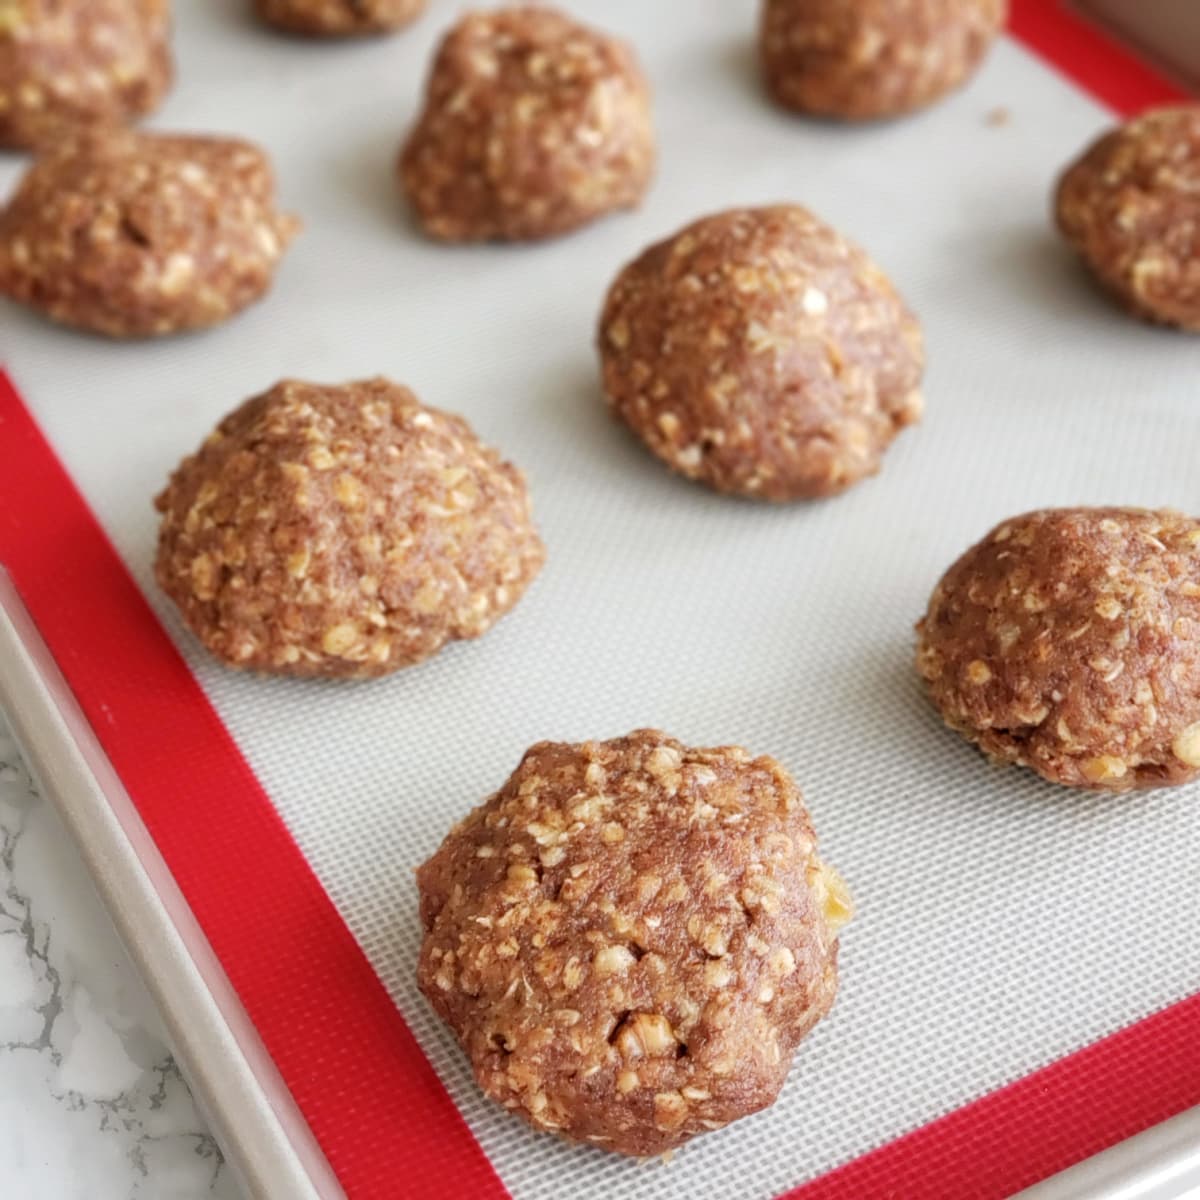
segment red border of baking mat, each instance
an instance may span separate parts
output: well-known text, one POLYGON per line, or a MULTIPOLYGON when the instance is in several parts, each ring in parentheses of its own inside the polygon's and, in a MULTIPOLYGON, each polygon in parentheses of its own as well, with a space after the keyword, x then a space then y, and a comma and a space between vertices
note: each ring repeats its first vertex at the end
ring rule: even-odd
POLYGON ((1128 116, 1152 106, 1193 99, 1183 87, 1165 77, 1112 35, 1073 11, 1061 0, 1010 0, 1009 33, 1053 67, 1122 115, 1128 116))
MULTIPOLYGON (((443 1200, 448 1190, 479 1200, 503 1200, 507 1192, 243 757, 6 376, 0 371, 0 555, 324 1152, 352 1200, 396 1197, 443 1200)), ((1009 1085, 789 1193, 790 1200, 859 1200, 870 1197, 921 1197, 930 1200, 1004 1197, 1200 1102, 1200 996, 1189 999, 1009 1085)), ((1013 0, 1012 34, 1122 114, 1185 96, 1107 36, 1049 0, 1013 0)))
POLYGON ((496 1200, 508 1196, 494 1170, 231 737, 5 374, 0 369, 0 560, 11 572, 16 587, 341 1183, 354 1200, 403 1194, 413 1200, 446 1200, 448 1160, 461 1195, 496 1200))

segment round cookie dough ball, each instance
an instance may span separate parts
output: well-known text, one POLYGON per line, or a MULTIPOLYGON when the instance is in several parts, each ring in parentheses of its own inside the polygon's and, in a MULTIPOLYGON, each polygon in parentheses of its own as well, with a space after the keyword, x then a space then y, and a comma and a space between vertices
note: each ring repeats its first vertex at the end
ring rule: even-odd
POLYGON ((924 107, 961 85, 976 70, 1007 18, 1007 0, 764 0, 758 46, 768 92, 781 106, 813 114, 855 120, 893 117, 924 107))
POLYGON ((544 549, 532 522, 529 499, 521 472, 480 441, 463 418, 421 405, 412 392, 381 377, 337 386, 284 380, 227 415, 198 451, 182 462, 155 503, 162 515, 156 564, 157 579, 206 648, 230 666, 289 675, 358 678, 382 676, 430 657, 451 640, 480 637, 517 602, 544 563, 544 549))
POLYGON ((418 983, 435 1010, 457 1035, 486 1094, 539 1128, 631 1156, 656 1155, 771 1104, 781 1089, 798 1044, 832 1005, 837 985, 837 933, 850 916, 850 898, 837 875, 817 857, 814 833, 800 794, 785 770, 771 757, 752 758, 741 748, 691 749, 655 730, 640 730, 617 740, 579 744, 541 743, 532 747, 504 786, 456 827, 417 875, 425 934, 418 966, 418 983))
POLYGON ((6 0, 0 6, 0 147, 18 148, 53 142, 83 124, 131 120, 156 108, 172 81, 172 61, 168 43, 169 15, 166 0, 6 0))
POLYGON ((395 30, 411 22, 424 10, 427 0, 255 0, 258 15, 264 22, 289 32, 318 37, 337 37, 387 33, 395 30))
POLYGON ((1200 332, 1200 103, 1152 111, 1102 136, 1059 179, 1054 212, 1060 230, 1094 274, 1127 308, 1143 318, 1200 332))
POLYGON ((427 85, 425 106, 401 153, 399 168, 402 185, 426 234, 445 241, 532 240, 562 234, 611 211, 636 207, 649 184, 655 157, 648 87, 630 47, 548 8, 518 7, 467 14, 447 35, 438 51, 427 85))
POLYGON ((920 326, 886 277, 862 251, 802 207, 782 206, 728 211, 699 221, 648 249, 621 271, 609 292, 600 321, 598 340, 605 391, 613 409, 671 469, 721 491, 778 501, 834 494, 879 469, 881 455, 900 429, 920 418, 923 353, 920 326))
POLYGON ((276 210, 271 166, 264 152, 250 143, 228 138, 147 134, 117 128, 96 130, 58 145, 35 160, 0 216, 0 292, 60 323, 121 339, 159 335, 215 325, 261 297, 268 290, 278 262, 300 223, 276 210))
POLYGON ((917 667, 946 722, 998 761, 1029 766, 1051 782, 1103 791, 1122 791, 1183 783, 1200 776, 1200 522, 1176 512, 1118 508, 1076 508, 1036 511, 1005 522, 965 553, 939 581, 918 631, 917 667))

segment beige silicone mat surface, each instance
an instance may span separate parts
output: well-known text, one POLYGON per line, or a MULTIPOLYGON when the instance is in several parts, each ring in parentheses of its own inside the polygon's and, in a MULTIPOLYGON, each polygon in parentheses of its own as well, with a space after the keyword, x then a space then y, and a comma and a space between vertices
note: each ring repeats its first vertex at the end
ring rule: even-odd
MULTIPOLYGON (((1107 502, 1200 508, 1196 466, 1200 344, 1126 319, 1095 293, 1048 228, 1047 196, 1056 171, 1110 116, 1011 41, 999 45, 978 79, 944 106, 905 122, 853 130, 795 120, 765 105, 752 70, 753 0, 618 0, 563 5, 635 40, 656 90, 662 169, 645 208, 544 246, 455 249, 423 243, 409 226, 392 182, 393 155, 414 110, 429 51, 458 6, 437 0, 410 33, 372 44, 315 45, 278 38, 254 28, 242 0, 178 0, 179 85, 155 126, 246 133, 275 154, 284 198, 307 222, 267 301, 209 335, 119 346, 55 329, 9 306, 0 309, 1 348, 19 387, 179 644, 517 1200, 684 1195, 769 1197, 1200 988, 1200 845, 1196 788, 1120 799, 1070 795, 1017 770, 1000 771, 939 725, 911 670, 912 625, 943 567, 998 519, 1035 505, 1107 502), (501 782, 533 740, 615 736, 646 724, 697 744, 736 741, 783 759, 806 792, 826 851, 855 889, 861 915, 843 936, 843 989, 834 1011, 803 1048, 782 1099, 772 1110, 693 1144, 669 1168, 641 1166, 536 1136, 480 1099, 461 1056, 414 989, 418 928, 412 872, 455 820, 501 782), (334 381, 382 372, 414 387, 427 402, 461 412, 527 471, 550 561, 518 609, 486 637, 382 683, 325 686, 230 675, 203 657, 151 584, 154 491, 226 410, 285 374, 334 381), (889 452, 882 474, 835 501, 773 509, 721 498, 672 477, 605 415, 592 345, 594 319, 610 276, 643 245, 702 213, 733 204, 800 200, 862 242, 891 275, 923 319, 928 339, 927 417, 889 452)), ((20 160, 0 162, 0 185, 15 180, 20 160)))

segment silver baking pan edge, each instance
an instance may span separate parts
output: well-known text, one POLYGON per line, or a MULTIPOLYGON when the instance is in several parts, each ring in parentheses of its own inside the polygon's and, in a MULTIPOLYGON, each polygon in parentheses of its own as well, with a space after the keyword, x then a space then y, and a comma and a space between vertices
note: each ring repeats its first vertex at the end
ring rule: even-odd
POLYGON ((215 955, 24 606, 9 575, 0 566, 0 702, 41 792, 58 810, 129 953, 160 1009, 174 1051, 200 1107, 247 1195, 255 1200, 344 1200, 345 1195, 289 1093, 215 955))

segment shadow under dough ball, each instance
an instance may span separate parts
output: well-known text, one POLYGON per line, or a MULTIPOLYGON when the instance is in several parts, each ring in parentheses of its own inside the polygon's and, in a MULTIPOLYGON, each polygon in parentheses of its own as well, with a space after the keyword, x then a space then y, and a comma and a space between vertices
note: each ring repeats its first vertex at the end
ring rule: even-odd
POLYGON ((425 9, 427 0, 254 0, 256 11, 263 22, 288 32, 315 37, 348 37, 392 32, 412 22, 425 9))
POLYGON ((277 265, 300 223, 276 210, 272 169, 265 152, 248 142, 227 138, 154 134, 115 128, 92 131, 60 142, 35 160, 0 216, 0 293, 60 323, 117 338, 147 337, 201 328, 218 324, 266 294, 277 265))
POLYGON ((920 418, 923 350, 920 326, 884 274, 863 251, 802 207, 779 206, 728 211, 700 220, 646 250, 619 273, 608 294, 597 331, 604 386, 611 409, 672 469, 719 491, 775 501, 835 494, 878 470, 883 452, 901 429, 920 418))
POLYGON ((975 72, 1007 19, 1008 0, 764 0, 760 21, 759 54, 768 93, 783 107, 822 116, 859 121, 897 116, 927 106, 962 84, 975 72))
POLYGON ((186 623, 212 653, 230 666, 294 676, 349 678, 382 676, 430 657, 451 640, 479 637, 516 603, 545 561, 522 474, 480 441, 463 418, 421 405, 411 391, 380 377, 336 386, 284 380, 225 417, 196 453, 184 459, 155 503, 162 515, 156 563, 157 582, 178 606, 186 623))
POLYGON ((1146 319, 1200 333, 1200 103, 1154 110, 1103 135, 1061 176, 1055 195, 1055 215, 1059 229, 1096 277, 1128 310, 1146 319))
POLYGON ((166 0, 6 0, 0 6, 0 147, 23 148, 52 143, 82 125, 134 119, 155 109, 170 86, 173 72, 169 43, 169 12, 166 0))
POLYGON ((425 937, 418 962, 418 985, 463 1046, 482 1091, 538 1129, 633 1157, 659 1154, 774 1103, 802 1039, 831 1007, 837 988, 838 932, 851 916, 850 898, 838 875, 818 858, 815 835, 799 790, 779 763, 732 746, 694 750, 655 730, 641 730, 609 742, 535 744, 502 788, 459 823, 417 875, 425 937))
POLYGON ((943 575, 918 626, 917 667, 945 721, 997 761, 1028 766, 1052 782, 1110 793, 1184 783, 1200 777, 1200 522, 1176 512, 1118 508, 1073 508, 1035 511, 1004 522, 968 551, 943 575))
POLYGON ((436 55, 426 87, 425 105, 400 154, 399 171, 401 186, 427 235, 444 241, 535 240, 565 233, 609 212, 636 207, 650 183, 655 159, 649 89, 630 47, 548 8, 516 7, 469 13, 446 35, 436 55))

